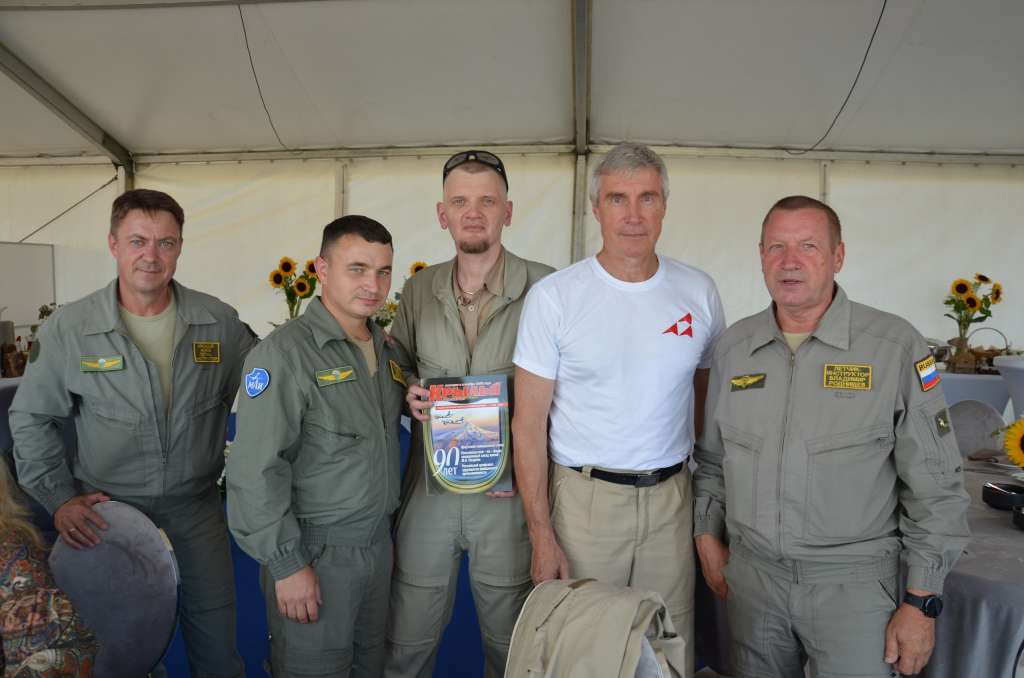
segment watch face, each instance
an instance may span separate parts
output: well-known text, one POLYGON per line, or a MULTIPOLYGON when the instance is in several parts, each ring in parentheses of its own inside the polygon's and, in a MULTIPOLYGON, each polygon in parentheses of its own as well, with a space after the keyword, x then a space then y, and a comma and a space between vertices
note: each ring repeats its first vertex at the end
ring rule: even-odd
POLYGON ((926 616, 933 618, 938 617, 942 610, 943 606, 941 598, 937 596, 928 596, 925 600, 922 610, 926 616))

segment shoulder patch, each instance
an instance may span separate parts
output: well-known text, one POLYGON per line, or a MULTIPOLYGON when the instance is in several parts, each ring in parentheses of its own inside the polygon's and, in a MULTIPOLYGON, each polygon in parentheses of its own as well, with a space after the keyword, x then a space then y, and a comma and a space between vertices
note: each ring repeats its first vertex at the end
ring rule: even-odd
POLYGON ((940 374, 936 367, 936 363, 934 357, 930 355, 914 364, 921 387, 923 392, 928 392, 940 383, 941 379, 940 374))
POLYGON ((254 367, 244 378, 244 386, 246 394, 251 398, 255 398, 268 388, 270 381, 270 373, 264 368, 254 367))

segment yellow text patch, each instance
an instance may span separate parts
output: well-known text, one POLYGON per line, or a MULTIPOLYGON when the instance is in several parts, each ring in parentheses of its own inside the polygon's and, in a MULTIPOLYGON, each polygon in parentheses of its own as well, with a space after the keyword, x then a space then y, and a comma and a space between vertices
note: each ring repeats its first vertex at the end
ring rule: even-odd
POLYGON ((195 363, 200 364, 219 364, 221 361, 221 345, 219 341, 196 341, 192 343, 193 349, 193 358, 195 363))
POLYGON ((850 390, 872 390, 872 366, 855 364, 825 364, 823 374, 823 388, 850 390))
POLYGON ((389 359, 389 363, 392 379, 406 388, 407 384, 401 369, 395 361, 389 359))

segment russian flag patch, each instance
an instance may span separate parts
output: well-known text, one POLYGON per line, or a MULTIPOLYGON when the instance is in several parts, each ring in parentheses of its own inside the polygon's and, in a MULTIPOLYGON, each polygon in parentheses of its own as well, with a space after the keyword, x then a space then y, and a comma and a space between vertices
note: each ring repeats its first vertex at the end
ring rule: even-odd
POLYGON ((936 363, 933 355, 928 357, 914 364, 915 365, 922 390, 925 392, 929 391, 940 383, 940 374, 936 367, 936 363))

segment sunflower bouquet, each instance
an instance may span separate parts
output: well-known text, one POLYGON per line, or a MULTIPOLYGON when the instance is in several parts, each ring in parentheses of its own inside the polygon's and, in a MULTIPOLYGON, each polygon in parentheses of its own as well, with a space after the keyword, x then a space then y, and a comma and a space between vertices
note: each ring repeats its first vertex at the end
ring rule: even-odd
MULTIPOLYGON (((373 320, 377 325, 383 329, 387 329, 391 324, 397 314, 401 296, 400 292, 395 292, 392 299, 388 299, 374 315, 373 320)), ((415 261, 409 268, 410 276, 413 276, 428 266, 425 262, 419 261, 415 261)))
POLYGON ((1024 469, 1024 417, 1006 427, 1003 442, 1004 449, 1010 461, 1014 464, 1024 469))
POLYGON ((953 281, 944 303, 950 310, 944 315, 957 323, 958 337, 950 342, 955 347, 954 362, 963 362, 969 351, 968 334, 971 325, 984 322, 992 316, 992 307, 1003 300, 1003 289, 1000 283, 994 282, 986 274, 976 273, 973 280, 959 278, 953 281))
POLYGON ((288 319, 295 319, 300 313, 302 301, 313 296, 318 282, 313 259, 307 261, 303 270, 299 271, 296 262, 286 256, 280 259, 278 267, 269 273, 268 280, 272 287, 283 290, 288 308, 288 319))

